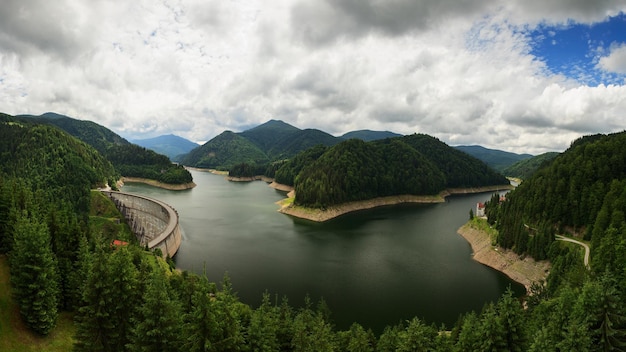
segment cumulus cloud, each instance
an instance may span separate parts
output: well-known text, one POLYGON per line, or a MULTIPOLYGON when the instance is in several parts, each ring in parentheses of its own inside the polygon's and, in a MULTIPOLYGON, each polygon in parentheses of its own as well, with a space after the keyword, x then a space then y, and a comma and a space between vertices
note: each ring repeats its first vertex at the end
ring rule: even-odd
POLYGON ((600 69, 613 73, 626 74, 626 44, 622 44, 618 45, 614 45, 611 49, 609 55, 600 58, 598 65, 600 69))
MULTIPOLYGON (((226 130, 240 131, 272 119, 281 119, 302 128, 318 128, 337 135, 356 129, 390 130, 400 133, 424 132, 451 144, 478 144, 511 151, 535 153, 565 149, 573 139, 583 134, 621 130, 626 93, 621 85, 587 87, 567 78, 550 74, 543 63, 531 55, 527 30, 541 23, 596 22, 626 9, 619 1, 459 0, 325 0, 316 2, 284 0, 271 2, 180 0, 140 0, 128 2, 62 0, 58 2, 6 0, 0 15, 0 111, 16 114, 52 111, 100 123, 127 137, 144 138, 171 132, 196 141, 205 141, 226 130)), ((626 73, 624 46, 617 44, 597 62, 600 69, 614 73, 626 73)))

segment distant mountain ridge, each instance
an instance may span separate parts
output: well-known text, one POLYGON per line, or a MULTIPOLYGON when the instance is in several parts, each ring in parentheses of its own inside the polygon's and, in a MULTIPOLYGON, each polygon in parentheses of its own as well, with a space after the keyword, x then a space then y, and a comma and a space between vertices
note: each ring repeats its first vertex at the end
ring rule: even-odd
POLYGON ((168 156, 173 161, 179 161, 180 158, 195 148, 199 146, 198 144, 179 136, 172 134, 163 135, 152 138, 131 140, 133 143, 152 150, 158 153, 168 156))
POLYGON ((460 146, 453 147, 464 152, 484 162, 495 170, 501 172, 509 166, 521 160, 528 159, 534 155, 526 154, 520 154, 487 148, 477 145, 462 145, 460 146))
POLYGON ((307 149, 317 145, 333 146, 344 140, 317 129, 301 129, 279 120, 271 120, 265 123, 245 131, 237 133, 230 131, 226 131, 191 151, 180 160, 183 165, 204 168, 211 168, 228 170, 234 166, 243 163, 256 165, 290 158, 307 149))
POLYGON ((360 130, 348 132, 341 136, 341 138, 346 139, 360 139, 364 141, 371 141, 384 139, 389 138, 401 137, 403 135, 388 131, 374 131, 366 129, 364 130, 360 130))

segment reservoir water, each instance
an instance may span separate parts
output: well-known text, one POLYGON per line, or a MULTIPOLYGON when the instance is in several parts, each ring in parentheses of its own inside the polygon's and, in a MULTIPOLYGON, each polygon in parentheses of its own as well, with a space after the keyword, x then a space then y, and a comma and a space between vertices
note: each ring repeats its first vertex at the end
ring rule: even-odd
POLYGON ((476 202, 490 199, 491 193, 449 197, 446 203, 387 207, 348 214, 323 224, 293 218, 277 212, 278 207, 275 202, 285 197, 284 192, 274 190, 261 181, 243 183, 227 182, 223 176, 191 170, 197 187, 184 191, 170 191, 140 184, 126 184, 121 191, 141 194, 164 201, 178 210, 184 233, 181 246, 175 258, 178 268, 200 274, 205 270, 210 281, 221 282, 224 274, 228 274, 241 301, 257 307, 265 291, 280 297, 287 296, 292 307, 302 306, 307 294, 316 303, 322 296, 331 310, 333 321, 338 329, 347 329, 354 321, 379 334, 384 327, 416 316, 430 323, 452 326, 461 313, 481 309, 485 303, 497 300, 509 285, 519 295, 524 294, 524 288, 499 272, 473 261, 469 244, 457 233, 457 229, 467 221, 470 209, 475 209, 476 202))

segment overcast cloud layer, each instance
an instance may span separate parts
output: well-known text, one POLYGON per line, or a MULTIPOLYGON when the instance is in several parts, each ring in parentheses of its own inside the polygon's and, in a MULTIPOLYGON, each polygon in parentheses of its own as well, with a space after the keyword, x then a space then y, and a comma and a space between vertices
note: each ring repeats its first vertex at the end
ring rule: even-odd
MULTIPOLYGON (((601 22, 626 10, 622 0, 388 0, 262 1, 146 0, 124 1, 96 0, 1 0, 0 23, 0 111, 12 114, 37 114, 52 111, 81 119, 92 120, 130 138, 144 138, 173 133, 195 141, 205 141, 226 130, 241 131, 272 119, 280 119, 301 128, 318 128, 336 135, 356 129, 389 130, 403 134, 428 133, 452 145, 472 144, 523 153, 566 150, 572 140, 585 134, 614 132, 625 130, 626 92, 625 84, 588 86, 570 78, 552 74, 543 61, 531 55, 529 31, 539 25, 601 22)), ((597 61, 597 69, 610 74, 626 75, 626 45, 616 41, 597 61)))

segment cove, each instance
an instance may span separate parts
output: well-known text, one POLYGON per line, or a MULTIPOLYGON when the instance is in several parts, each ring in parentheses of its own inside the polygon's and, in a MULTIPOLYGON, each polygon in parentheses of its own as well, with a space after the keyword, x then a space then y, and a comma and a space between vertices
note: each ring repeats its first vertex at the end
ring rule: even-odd
POLYGON ((400 205, 350 213, 324 223, 316 223, 279 214, 275 202, 285 198, 285 193, 271 188, 262 181, 239 183, 226 181, 223 176, 192 170, 196 188, 182 191, 171 191, 140 184, 126 184, 121 191, 152 197, 171 205, 178 211, 183 232, 182 243, 175 258, 178 268, 202 274, 205 270, 210 281, 220 282, 224 274, 228 274, 241 301, 256 307, 265 291, 278 297, 287 296, 292 307, 302 306, 307 294, 316 303, 322 296, 330 308, 337 329, 345 330, 355 321, 379 334, 383 328, 416 316, 430 323, 451 327, 460 315, 471 310, 479 311, 485 303, 496 300, 510 286, 518 296, 524 294, 524 288, 501 273, 472 260, 470 246, 456 231, 466 222, 476 202, 488 200, 492 193, 450 196, 445 203, 400 205))

